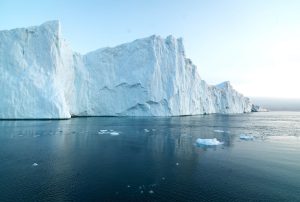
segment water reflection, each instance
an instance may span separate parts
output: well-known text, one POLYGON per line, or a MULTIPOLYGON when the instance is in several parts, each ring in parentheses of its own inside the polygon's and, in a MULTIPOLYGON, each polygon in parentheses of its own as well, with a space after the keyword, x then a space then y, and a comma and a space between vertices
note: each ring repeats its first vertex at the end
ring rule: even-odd
POLYGON ((0 169, 0 198, 13 199, 17 192, 23 199, 28 201, 45 199, 85 201, 90 199, 109 200, 119 200, 124 199, 133 201, 154 200, 156 196, 173 201, 179 198, 184 201, 198 201, 200 196, 206 196, 217 194, 228 199, 233 196, 229 188, 234 190, 249 189, 246 185, 240 187, 241 179, 248 185, 253 198, 258 194, 270 197, 277 195, 273 193, 267 196, 259 191, 251 192, 252 183, 251 179, 257 178, 269 178, 271 185, 275 177, 289 171, 282 180, 288 179, 288 185, 290 190, 297 189, 300 176, 295 176, 294 170, 299 169, 299 145, 293 139, 284 143, 288 149, 280 149, 279 145, 283 148, 280 137, 265 142, 261 141, 263 137, 278 136, 286 136, 299 135, 300 127, 300 116, 260 113, 262 114, 188 116, 184 117, 157 117, 153 118, 141 117, 104 117, 76 118, 69 120, 57 121, 0 121, 0 158, 2 163, 0 169), (216 139, 224 143, 224 145, 196 147, 197 138, 216 139), (239 134, 249 134, 257 136, 257 140, 249 142, 239 140, 239 134), (112 136, 107 133, 99 134, 99 130, 111 130, 120 132, 119 136, 112 136), (153 194, 140 197, 140 186, 145 194, 152 190, 153 194), (32 165, 35 161, 38 165, 33 169, 32 165), (287 165, 283 162, 292 162, 287 165), (273 171, 268 169, 274 167, 273 171))

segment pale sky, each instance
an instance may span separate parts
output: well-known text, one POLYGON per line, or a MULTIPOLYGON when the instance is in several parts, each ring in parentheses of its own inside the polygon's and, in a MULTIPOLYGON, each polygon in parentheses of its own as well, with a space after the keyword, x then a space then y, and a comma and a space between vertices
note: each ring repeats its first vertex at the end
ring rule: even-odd
POLYGON ((116 45, 155 34, 165 37, 171 34, 177 37, 183 37, 187 55, 198 67, 199 72, 202 78, 211 84, 216 84, 226 80, 230 81, 236 89, 246 96, 289 98, 300 98, 300 0, 294 0, 198 0, 109 0, 105 1, 81 0, 45 0, 41 1, 37 0, 0 0, 0 30, 37 25, 50 20, 60 20, 62 28, 62 34, 70 44, 73 50, 84 53, 103 47, 116 45))

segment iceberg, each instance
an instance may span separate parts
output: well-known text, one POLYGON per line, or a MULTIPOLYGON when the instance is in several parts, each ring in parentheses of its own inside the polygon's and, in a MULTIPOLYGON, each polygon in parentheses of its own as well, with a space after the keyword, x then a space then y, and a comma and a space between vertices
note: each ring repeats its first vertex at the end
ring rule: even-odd
POLYGON ((260 106, 252 104, 252 106, 251 111, 254 112, 268 112, 268 110, 260 106))
POLYGON ((196 142, 198 145, 209 146, 215 146, 223 144, 224 143, 219 141, 215 138, 211 139, 204 139, 198 138, 196 141, 196 142))
POLYGON ((182 39, 171 36, 164 38, 155 35, 111 48, 102 48, 83 55, 72 50, 61 34, 59 21, 51 21, 38 26, 9 30, 0 31, 0 86, 6 86, 1 89, 0 112, 0 119, 67 119, 73 116, 174 116, 219 113, 242 113, 251 112, 252 105, 249 99, 233 89, 228 81, 215 86, 208 84, 200 77, 196 66, 186 57, 182 39))

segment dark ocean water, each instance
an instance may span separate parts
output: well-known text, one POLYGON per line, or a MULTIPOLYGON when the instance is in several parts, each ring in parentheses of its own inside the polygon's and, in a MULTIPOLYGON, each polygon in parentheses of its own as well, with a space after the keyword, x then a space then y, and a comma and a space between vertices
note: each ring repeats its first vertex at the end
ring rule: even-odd
POLYGON ((111 117, 75 118, 70 120, 36 121, 0 121, 0 201, 144 201, 300 201, 300 112, 269 112, 234 115, 214 115, 161 118, 124 118, 111 117), (225 144, 213 147, 199 147, 195 145, 196 138, 216 138, 225 144), (239 134, 248 134, 256 137, 254 141, 243 141, 239 139, 239 134), (111 135, 107 131, 99 135, 99 130, 114 130, 120 134, 111 135))

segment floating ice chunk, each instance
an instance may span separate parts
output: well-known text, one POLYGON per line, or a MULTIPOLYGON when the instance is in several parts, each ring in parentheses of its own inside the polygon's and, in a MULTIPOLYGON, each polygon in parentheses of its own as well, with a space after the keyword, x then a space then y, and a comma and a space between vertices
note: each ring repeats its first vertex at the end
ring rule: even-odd
POLYGON ((220 130, 214 130, 214 132, 219 133, 224 133, 226 131, 220 130))
POLYGON ((250 135, 242 134, 240 136, 241 141, 242 140, 254 140, 254 137, 250 135))
POLYGON ((37 163, 33 163, 32 166, 35 167, 39 165, 37 163))
POLYGON ((139 192, 142 194, 145 192, 142 190, 139 192))
POLYGON ((177 161, 176 166, 179 166, 179 163, 177 161))
POLYGON ((162 177, 162 180, 165 180, 165 177, 162 177))
POLYGON ((128 185, 127 184, 127 188, 130 188, 132 186, 128 185))
POLYGON ((150 130, 146 129, 143 130, 147 133, 151 131, 150 130))
POLYGON ((155 191, 151 190, 150 189, 149 194, 154 194, 154 192, 155 191))
POLYGON ((112 136, 116 136, 120 135, 120 133, 115 131, 114 132, 110 132, 111 137, 112 136))
POLYGON ((200 145, 211 146, 220 145, 224 143, 219 141, 215 138, 211 139, 204 139, 198 138, 196 141, 196 143, 200 145))

